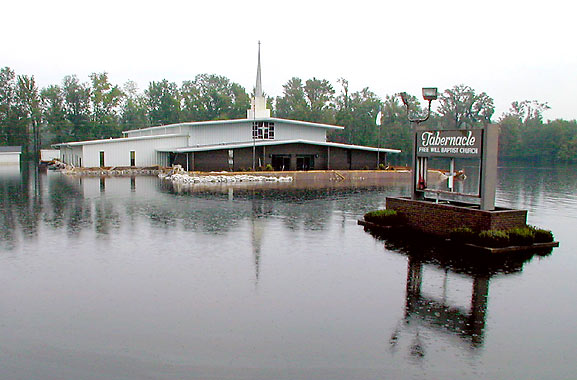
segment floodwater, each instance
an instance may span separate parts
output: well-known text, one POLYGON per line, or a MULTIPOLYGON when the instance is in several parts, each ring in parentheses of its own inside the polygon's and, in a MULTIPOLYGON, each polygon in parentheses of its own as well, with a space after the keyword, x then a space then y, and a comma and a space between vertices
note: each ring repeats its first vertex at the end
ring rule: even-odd
POLYGON ((485 268, 428 254, 427 246, 384 240, 364 231, 356 222, 367 211, 384 207, 385 196, 408 194, 408 183, 368 188, 275 188, 206 187, 193 192, 177 192, 154 177, 118 178, 72 178, 57 173, 37 174, 33 171, 0 169, 0 379, 12 379, 520 379, 575 379, 577 343, 577 296, 575 291, 577 274, 577 171, 575 167, 500 167, 497 205, 528 209, 528 223, 551 229, 560 244, 551 254, 485 268))

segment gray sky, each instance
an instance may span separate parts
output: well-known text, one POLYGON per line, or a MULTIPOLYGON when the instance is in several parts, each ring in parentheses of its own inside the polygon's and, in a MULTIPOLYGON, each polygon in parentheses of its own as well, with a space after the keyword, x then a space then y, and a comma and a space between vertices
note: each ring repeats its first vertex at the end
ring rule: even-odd
POLYGON ((548 103, 553 108, 544 114, 546 119, 576 119, 577 53, 575 46, 574 12, 570 1, 488 0, 481 2, 440 0, 434 1, 308 1, 296 0, 280 2, 268 1, 144 1, 18 0, 3 4, 3 14, 0 30, 3 40, 0 52, 0 67, 12 67, 18 74, 34 75, 40 87, 60 83, 65 75, 76 74, 84 82, 90 73, 107 71, 112 83, 121 85, 129 79, 136 81, 141 91, 152 81, 166 79, 180 84, 200 73, 212 73, 226 76, 251 91, 255 81, 257 41, 262 40, 263 89, 269 95, 282 95, 282 87, 291 77, 328 79, 339 93, 337 78, 343 77, 349 80, 351 90, 356 91, 368 86, 380 97, 406 91, 419 96, 421 87, 435 86, 442 90, 458 84, 466 84, 493 97, 496 107, 495 120, 516 100, 537 100, 548 103))

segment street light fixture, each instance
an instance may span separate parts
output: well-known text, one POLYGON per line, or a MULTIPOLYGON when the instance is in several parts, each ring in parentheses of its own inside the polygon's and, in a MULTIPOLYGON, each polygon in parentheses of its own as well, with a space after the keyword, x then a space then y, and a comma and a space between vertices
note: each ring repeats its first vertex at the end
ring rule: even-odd
POLYGON ((436 100, 438 96, 438 93, 437 88, 423 88, 422 90, 422 94, 424 99, 430 102, 433 100, 436 100))
POLYGON ((431 102, 437 99, 438 95, 438 91, 437 88, 428 87, 422 89, 422 92, 424 100, 428 101, 428 110, 426 118, 410 118, 410 107, 408 95, 406 92, 401 92, 400 94, 402 101, 406 108, 407 112, 407 117, 410 122, 418 124, 425 121, 430 117, 431 109, 431 102))
POLYGON ((437 88, 429 87, 421 89, 424 100, 428 101, 428 109, 426 117, 411 118, 410 113, 410 108, 409 99, 407 93, 403 92, 399 94, 407 111, 407 117, 410 122, 415 124, 415 128, 413 130, 413 151, 412 158, 413 162, 412 169, 412 183, 411 185, 412 199, 424 199, 424 194, 418 190, 424 190, 427 186, 426 180, 427 174, 427 159, 424 157, 417 157, 416 150, 416 132, 418 124, 423 122, 429 119, 431 112, 431 102, 437 99, 438 95, 437 88))

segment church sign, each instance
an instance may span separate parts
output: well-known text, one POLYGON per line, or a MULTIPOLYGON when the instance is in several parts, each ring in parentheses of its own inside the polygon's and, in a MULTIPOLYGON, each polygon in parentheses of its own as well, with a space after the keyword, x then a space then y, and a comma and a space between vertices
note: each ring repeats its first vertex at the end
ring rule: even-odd
POLYGON ((444 157, 467 158, 480 158, 482 146, 483 130, 479 129, 472 129, 468 130, 432 130, 418 131, 416 138, 416 149, 417 157, 444 157))

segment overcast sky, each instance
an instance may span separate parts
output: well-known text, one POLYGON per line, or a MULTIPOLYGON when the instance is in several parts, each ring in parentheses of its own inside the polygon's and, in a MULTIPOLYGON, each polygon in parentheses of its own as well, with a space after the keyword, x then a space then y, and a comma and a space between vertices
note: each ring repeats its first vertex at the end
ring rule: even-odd
POLYGON ((269 95, 282 95, 282 87, 291 77, 328 79, 339 93, 338 77, 347 78, 353 91, 368 87, 381 97, 404 91, 420 96, 420 88, 430 86, 443 90, 458 84, 466 84, 493 97, 496 107, 495 120, 516 100, 537 100, 548 103, 552 108, 544 114, 546 119, 564 118, 570 120, 577 118, 577 50, 575 46, 574 10, 569 0, 534 1, 530 0, 437 1, 306 1, 296 0, 280 2, 270 1, 150 1, 12 0, 2 6, 0 66, 12 68, 18 74, 34 75, 40 87, 60 83, 65 75, 75 74, 84 82, 90 73, 107 71, 112 83, 121 85, 128 80, 136 81, 142 91, 152 81, 166 79, 180 84, 200 73, 222 74, 252 92, 256 74, 257 41, 262 40, 263 89, 269 95))

